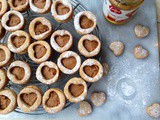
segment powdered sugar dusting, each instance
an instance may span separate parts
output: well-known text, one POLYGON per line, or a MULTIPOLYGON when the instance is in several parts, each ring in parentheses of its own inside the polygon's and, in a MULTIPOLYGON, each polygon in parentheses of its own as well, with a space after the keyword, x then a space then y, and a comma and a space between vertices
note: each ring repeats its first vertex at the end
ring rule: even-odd
POLYGON ((125 82, 121 84, 121 87, 122 91, 125 96, 130 96, 134 94, 135 93, 135 89, 131 86, 125 82))

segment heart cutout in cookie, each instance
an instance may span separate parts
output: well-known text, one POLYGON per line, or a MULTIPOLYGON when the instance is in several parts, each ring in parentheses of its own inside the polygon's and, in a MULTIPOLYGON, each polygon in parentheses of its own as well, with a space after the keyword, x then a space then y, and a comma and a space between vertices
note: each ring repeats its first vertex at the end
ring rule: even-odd
POLYGON ((42 34, 48 31, 49 29, 49 27, 45 25, 40 22, 37 22, 35 25, 35 34, 38 35, 42 34))
POLYGON ((94 23, 92 20, 88 19, 88 17, 84 15, 82 17, 81 15, 80 21, 80 25, 82 29, 87 29, 93 27, 94 23))
POLYGON ((155 118, 160 118, 160 104, 156 103, 155 103, 152 105, 147 107, 146 110, 147 114, 152 117, 155 118))
POLYGON ((56 72, 56 69, 48 67, 49 66, 44 66, 42 69, 42 73, 46 80, 47 79, 48 80, 53 78, 56 74, 57 70, 56 72))
POLYGON ((135 34, 138 38, 142 38, 146 37, 149 33, 150 31, 148 27, 147 26, 137 25, 134 30, 135 34))
POLYGON ((77 61, 75 57, 72 56, 68 58, 63 58, 61 62, 62 62, 63 66, 67 68, 68 69, 72 70, 76 65, 77 61))
POLYGON ((98 46, 98 42, 94 40, 92 41, 88 40, 84 40, 84 43, 83 44, 87 51, 90 52, 94 51, 97 47, 98 46))
POLYGON ((16 7, 18 7, 24 5, 26 2, 26 0, 14 0, 13 2, 13 6, 16 7))
POLYGON ((89 76, 90 77, 94 78, 98 73, 99 71, 99 67, 97 65, 93 65, 91 66, 85 66, 84 69, 85 74, 89 76))
POLYGON ((13 75, 18 79, 16 80, 22 80, 23 79, 25 75, 25 71, 24 68, 16 66, 16 67, 11 68, 11 70, 10 70, 13 75))
POLYGON ((76 97, 80 96, 83 92, 84 90, 84 86, 80 84, 78 85, 72 84, 69 86, 69 90, 71 94, 75 97, 76 97))
POLYGON ((149 53, 148 50, 144 49, 141 45, 136 45, 134 49, 134 54, 135 58, 140 59, 146 59, 144 58, 148 57, 149 53))
POLYGON ((43 57, 46 53, 47 51, 46 47, 40 44, 38 44, 34 46, 35 56, 38 60, 39 59, 43 57))
POLYGON ((115 56, 119 56, 122 55, 122 54, 124 50, 124 44, 122 42, 116 41, 114 42, 112 42, 109 46, 110 50, 114 53, 115 56))
POLYGON ((44 8, 46 4, 46 0, 33 0, 33 4, 37 7, 41 9, 43 9, 44 8))
POLYGON ((48 100, 46 101, 46 105, 49 107, 55 107, 59 105, 60 104, 60 100, 58 94, 56 92, 52 91, 53 92, 50 92, 48 100))
POLYGON ((91 100, 93 104, 97 106, 101 106, 105 103, 106 99, 106 94, 103 92, 98 92, 96 93, 92 93, 91 96, 91 100))
POLYGON ((69 7, 66 6, 61 3, 58 3, 56 6, 56 11, 58 15, 64 15, 68 13, 69 13, 70 10, 69 7))
POLYGON ((8 26, 11 27, 18 25, 21 21, 19 17, 18 16, 13 14, 14 15, 10 15, 8 20, 7 23, 8 26))
POLYGON ((21 98, 23 102, 29 106, 31 106, 36 102, 37 98, 37 97, 36 93, 28 93, 30 94, 25 93, 23 94, 21 94, 21 98))
POLYGON ((0 62, 2 62, 6 59, 6 55, 4 50, 2 49, 0 49, 0 62))
POLYGON ((78 112, 79 116, 83 116, 81 117, 86 116, 92 113, 92 108, 89 102, 85 101, 81 101, 83 102, 80 102, 78 112))
POLYGON ((23 45, 26 39, 26 37, 24 36, 14 36, 10 39, 12 39, 12 42, 16 48, 18 48, 23 45))
POLYGON ((65 35, 61 36, 62 35, 57 35, 56 37, 55 35, 55 40, 57 44, 61 47, 63 47, 67 44, 70 39, 70 36, 69 35, 65 35))
POLYGON ((10 103, 10 99, 7 97, 3 95, 0 95, 0 110, 3 110, 7 108, 10 103))

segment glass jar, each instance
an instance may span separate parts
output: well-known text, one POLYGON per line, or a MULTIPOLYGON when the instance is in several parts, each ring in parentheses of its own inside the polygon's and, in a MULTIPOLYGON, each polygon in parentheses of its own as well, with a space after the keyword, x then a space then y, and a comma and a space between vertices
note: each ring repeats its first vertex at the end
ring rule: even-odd
POLYGON ((110 22, 114 24, 123 24, 129 21, 130 19, 136 12, 140 6, 144 1, 145 0, 104 0, 103 11, 104 17, 110 22))

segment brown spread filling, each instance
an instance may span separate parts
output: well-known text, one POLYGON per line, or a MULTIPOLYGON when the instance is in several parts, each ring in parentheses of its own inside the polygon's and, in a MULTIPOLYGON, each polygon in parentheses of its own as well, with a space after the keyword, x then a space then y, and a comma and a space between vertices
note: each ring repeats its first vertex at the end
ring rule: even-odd
POLYGON ((0 95, 0 110, 3 110, 7 108, 10 103, 10 99, 7 97, 3 95, 0 95))
POLYGON ((0 49, 0 62, 4 61, 6 57, 5 52, 3 49, 0 49))
POLYGON ((80 18, 80 24, 81 28, 86 29, 91 28, 94 24, 94 22, 92 20, 88 19, 88 17, 84 15, 80 18))
POLYGON ((52 79, 56 74, 56 69, 52 68, 47 67, 49 66, 44 66, 42 69, 42 73, 45 78, 45 79, 49 80, 47 79, 52 79))
POLYGON ((14 76, 15 74, 15 76, 18 80, 22 80, 23 79, 25 75, 25 71, 24 68, 16 66, 16 67, 11 68, 11 72, 14 76))
POLYGON ((22 94, 21 93, 21 97, 20 95, 22 101, 25 101, 23 102, 29 106, 32 106, 35 102, 37 100, 37 96, 36 93, 32 93, 34 92, 27 94, 26 93, 22 94))
POLYGON ((39 35, 48 31, 49 29, 49 27, 45 25, 44 26, 41 22, 37 22, 35 25, 35 34, 38 35, 39 35))
POLYGON ((25 4, 26 2, 26 0, 13 0, 13 5, 14 7, 18 7, 25 4))
POLYGON ((49 107, 55 107, 59 105, 60 104, 60 100, 59 97, 56 92, 52 91, 51 93, 50 91, 49 98, 46 102, 46 105, 49 107))
POLYGON ((23 45, 26 39, 26 37, 24 36, 13 36, 12 38, 12 42, 16 48, 18 48, 23 45))
POLYGON ((39 59, 41 58, 46 54, 47 50, 45 47, 45 46, 39 44, 34 46, 35 56, 38 60, 39 59))
POLYGON ((20 18, 16 15, 10 15, 9 19, 7 23, 8 26, 12 27, 18 25, 20 22, 20 18))
POLYGON ((87 51, 90 52, 94 51, 97 47, 98 46, 98 42, 96 41, 84 40, 84 43, 83 44, 87 51))
POLYGON ((65 58, 63 58, 62 61, 63 66, 67 68, 68 69, 72 70, 76 65, 77 62, 75 57, 71 56, 73 57, 65 58))
POLYGON ((44 8, 46 4, 46 0, 33 0, 33 4, 37 7, 41 9, 43 9, 44 8))
POLYGON ((91 65, 93 66, 85 66, 84 69, 85 74, 89 76, 89 77, 93 77, 92 78, 96 76, 99 70, 99 67, 95 65, 91 65))
POLYGON ((80 96, 83 92, 84 90, 84 86, 80 84, 78 85, 72 84, 69 86, 69 90, 72 95, 72 96, 76 97, 80 96))
POLYGON ((70 36, 68 35, 61 36, 59 35, 55 37, 55 39, 57 43, 60 47, 64 47, 68 42, 70 38, 70 36))
POLYGON ((70 10, 66 5, 65 7, 62 3, 58 3, 56 6, 56 11, 58 15, 63 15, 67 14, 70 10))
POLYGON ((0 12, 2 8, 2 3, 0 1, 0 12))

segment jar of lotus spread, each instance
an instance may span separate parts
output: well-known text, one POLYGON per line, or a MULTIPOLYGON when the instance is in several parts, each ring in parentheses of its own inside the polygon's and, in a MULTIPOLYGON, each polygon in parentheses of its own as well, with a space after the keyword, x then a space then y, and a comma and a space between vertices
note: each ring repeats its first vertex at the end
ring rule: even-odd
POLYGON ((114 24, 123 24, 129 21, 136 12, 140 6, 144 1, 145 0, 104 0, 103 11, 104 17, 110 22, 114 24))

